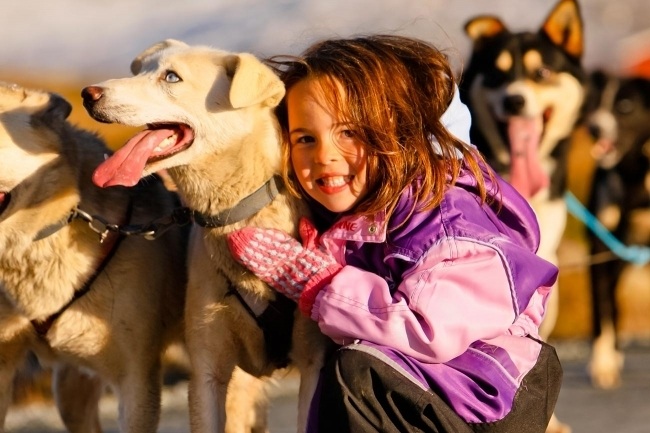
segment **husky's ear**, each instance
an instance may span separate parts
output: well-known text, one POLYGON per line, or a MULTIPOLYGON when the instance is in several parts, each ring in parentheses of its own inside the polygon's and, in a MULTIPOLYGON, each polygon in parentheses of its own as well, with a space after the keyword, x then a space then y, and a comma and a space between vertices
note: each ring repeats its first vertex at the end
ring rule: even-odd
POLYGON ((137 75, 142 69, 143 64, 145 59, 150 56, 165 49, 173 46, 180 47, 188 47, 188 45, 184 42, 172 39, 167 39, 154 44, 143 51, 133 60, 130 66, 130 69, 133 75, 137 75))
POLYGON ((552 10, 539 31, 545 35, 555 44, 559 46, 568 54, 576 59, 581 59, 583 52, 583 27, 582 20, 578 4, 575 0, 560 0, 552 10))
POLYGON ((72 110, 71 104, 65 99, 59 95, 54 93, 49 93, 49 98, 47 106, 42 110, 36 113, 33 117, 33 121, 39 122, 50 127, 54 127, 58 125, 62 125, 70 114, 72 110))
POLYGON ((470 20, 465 24, 464 29, 466 33, 475 44, 479 43, 483 39, 491 38, 500 33, 507 31, 506 27, 500 19, 494 16, 484 15, 470 20))
POLYGON ((285 90, 284 85, 277 75, 252 54, 245 53, 241 53, 226 60, 226 68, 232 80, 229 97, 231 104, 234 108, 241 108, 258 104, 271 107, 277 106, 285 94, 285 90))

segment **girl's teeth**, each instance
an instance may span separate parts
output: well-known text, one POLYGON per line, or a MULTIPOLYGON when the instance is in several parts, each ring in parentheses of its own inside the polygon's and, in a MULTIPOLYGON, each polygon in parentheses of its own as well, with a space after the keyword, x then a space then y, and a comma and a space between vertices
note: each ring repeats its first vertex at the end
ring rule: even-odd
POLYGON ((336 177, 329 177, 321 179, 322 184, 325 186, 332 187, 336 187, 344 185, 348 181, 349 177, 347 176, 338 176, 336 177))

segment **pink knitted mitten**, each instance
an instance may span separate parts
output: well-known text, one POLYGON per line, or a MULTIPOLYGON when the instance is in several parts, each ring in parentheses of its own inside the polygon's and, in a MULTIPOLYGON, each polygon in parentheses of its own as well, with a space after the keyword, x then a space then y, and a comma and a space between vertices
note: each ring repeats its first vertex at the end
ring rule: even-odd
POLYGON ((248 227, 234 232, 228 235, 228 244, 234 258, 257 276, 276 290, 299 303, 300 310, 309 317, 314 300, 322 287, 328 284, 341 267, 332 256, 323 249, 318 248, 314 243, 316 231, 312 224, 305 219, 300 223, 300 233, 305 240, 306 248, 288 234, 280 230, 248 227))

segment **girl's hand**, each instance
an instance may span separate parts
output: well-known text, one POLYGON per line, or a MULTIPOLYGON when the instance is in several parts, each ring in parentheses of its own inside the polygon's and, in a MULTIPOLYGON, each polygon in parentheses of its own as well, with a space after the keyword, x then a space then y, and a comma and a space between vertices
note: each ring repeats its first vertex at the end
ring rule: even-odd
POLYGON ((311 316, 311 310, 316 296, 322 287, 329 283, 341 267, 329 253, 317 246, 317 231, 310 221, 304 218, 300 221, 299 230, 305 246, 288 234, 280 230, 248 227, 234 232, 228 235, 228 244, 234 258, 257 276, 276 290, 297 302, 301 311, 307 316, 311 316))

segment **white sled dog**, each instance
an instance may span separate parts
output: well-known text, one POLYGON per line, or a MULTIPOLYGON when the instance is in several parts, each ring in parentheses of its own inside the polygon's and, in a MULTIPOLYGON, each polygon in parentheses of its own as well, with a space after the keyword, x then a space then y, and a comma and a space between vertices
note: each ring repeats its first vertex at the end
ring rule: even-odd
POLYGON ((64 424, 70 432, 100 432, 97 404, 106 385, 111 385, 119 401, 119 424, 121 433, 156 433, 159 419, 162 380, 161 357, 167 344, 182 339, 182 317, 186 278, 186 240, 181 227, 171 227, 167 233, 152 241, 136 235, 138 224, 146 225, 172 211, 178 204, 177 197, 164 188, 161 182, 152 178, 134 188, 101 189, 92 184, 92 172, 110 151, 95 134, 75 127, 67 121, 72 105, 55 94, 0 82, 0 433, 12 399, 12 378, 30 350, 43 362, 53 366, 53 393, 64 424))
POLYGON ((188 208, 194 227, 190 242, 188 295, 186 309, 186 337, 192 369, 189 390, 192 432, 265 432, 267 423, 266 378, 279 368, 292 363, 301 372, 298 430, 304 431, 309 407, 323 360, 327 341, 314 322, 298 313, 295 306, 247 271, 232 258, 226 243, 226 234, 246 226, 277 228, 296 235, 298 219, 307 212, 304 204, 284 190, 280 179, 281 153, 279 128, 273 110, 284 95, 284 86, 272 70, 251 54, 230 52, 202 46, 190 46, 180 41, 166 40, 147 48, 131 64, 132 77, 110 80, 87 87, 82 92, 85 107, 94 119, 104 122, 146 127, 97 169, 93 178, 99 186, 134 185, 141 177, 166 168, 188 208))

